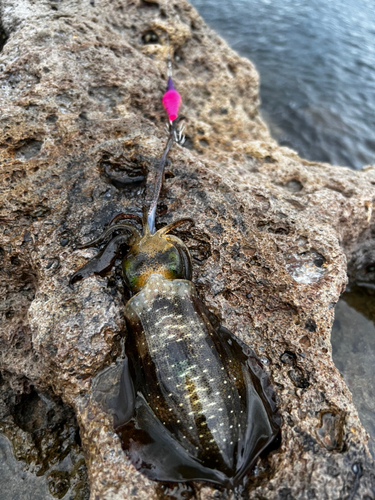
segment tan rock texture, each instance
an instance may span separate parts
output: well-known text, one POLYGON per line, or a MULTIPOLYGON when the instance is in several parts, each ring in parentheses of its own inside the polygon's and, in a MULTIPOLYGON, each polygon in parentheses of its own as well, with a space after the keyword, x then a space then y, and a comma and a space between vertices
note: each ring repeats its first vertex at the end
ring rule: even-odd
MULTIPOLYGON (((174 148, 159 206, 159 226, 188 215, 197 222, 191 231, 180 231, 194 258, 194 281, 203 300, 241 340, 252 346, 264 363, 274 385, 283 422, 281 445, 267 457, 259 460, 242 497, 260 500, 375 499, 375 468, 366 446, 367 436, 359 420, 350 393, 332 361, 330 335, 336 301, 346 285, 347 259, 363 273, 372 253, 360 250, 370 247, 374 226, 375 168, 369 167, 361 172, 302 160, 291 150, 279 147, 271 138, 259 114, 259 77, 251 62, 238 56, 203 21, 186 1, 64 0, 2 0, 0 5, 5 44, 0 55, 1 241, 1 305, 0 368, 21 392, 26 385, 52 392, 73 408, 77 416, 88 469, 91 499, 161 499, 159 487, 135 470, 122 451, 109 417, 92 397, 92 381, 97 374, 120 358, 126 332, 123 315, 124 293, 118 270, 105 277, 94 276, 68 288, 68 277, 94 254, 96 249, 76 250, 76 245, 98 235, 118 212, 140 213, 152 187, 155 164, 165 146, 164 117, 161 101, 166 82, 167 32, 174 61, 174 79, 183 99, 182 113, 187 117, 187 148, 174 148), (120 189, 108 181, 107 171, 148 174, 146 187, 120 189)), ((203 484, 194 484, 194 499, 229 498, 233 495, 203 484)))

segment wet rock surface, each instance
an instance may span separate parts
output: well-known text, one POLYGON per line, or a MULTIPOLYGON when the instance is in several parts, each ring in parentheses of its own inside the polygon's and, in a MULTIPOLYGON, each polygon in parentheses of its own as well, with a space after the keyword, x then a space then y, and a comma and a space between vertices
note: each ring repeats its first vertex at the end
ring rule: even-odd
POLYGON ((373 292, 353 286, 350 290, 346 291, 340 299, 335 311, 335 319, 332 331, 333 358, 336 366, 340 371, 353 394, 353 401, 358 411, 361 421, 370 435, 369 450, 375 458, 375 427, 374 423, 375 403, 373 382, 375 375, 375 356, 374 297, 373 292))
MULTIPOLYGON (((274 385, 283 422, 280 447, 257 462, 243 496, 252 499, 367 499, 375 497, 375 468, 367 447, 367 435, 361 424, 349 391, 332 360, 330 338, 336 303, 345 286, 347 257, 358 267, 372 272, 369 244, 374 227, 372 211, 375 189, 375 169, 371 166, 361 172, 302 160, 290 149, 277 147, 258 115, 258 75, 250 62, 239 57, 201 20, 193 8, 185 2, 113 1, 50 1, 4 0, 0 6, 4 45, 0 56, 1 240, 1 312, 0 369, 16 405, 25 400, 28 411, 33 407, 32 398, 47 397, 65 408, 64 426, 74 415, 78 422, 92 499, 161 498, 167 495, 207 499, 229 496, 205 484, 194 484, 183 491, 151 482, 132 467, 113 430, 112 419, 92 392, 94 378, 121 358, 126 330, 123 313, 125 295, 118 267, 105 277, 94 276, 68 288, 68 277, 94 254, 96 249, 76 250, 76 245, 98 236, 115 215, 123 211, 140 215, 144 201, 150 199, 155 165, 164 147, 162 96, 166 79, 167 31, 174 58, 175 80, 183 99, 183 114, 188 117, 186 149, 173 149, 159 207, 158 226, 188 215, 197 223, 190 231, 176 231, 191 250, 194 266, 193 280, 203 300, 242 341, 249 343, 265 364, 274 385), (118 176, 145 176, 145 181, 131 184, 109 182, 108 171, 113 169, 118 176)), ((11 423, 21 429, 34 424, 31 417, 20 416, 11 423)))
POLYGON ((66 497, 76 500, 87 500, 89 496, 86 465, 80 442, 78 426, 73 411, 65 405, 59 399, 48 394, 39 393, 25 382, 22 395, 15 385, 17 381, 6 372, 0 383, 0 479, 1 497, 5 499, 19 498, 40 500, 66 497))

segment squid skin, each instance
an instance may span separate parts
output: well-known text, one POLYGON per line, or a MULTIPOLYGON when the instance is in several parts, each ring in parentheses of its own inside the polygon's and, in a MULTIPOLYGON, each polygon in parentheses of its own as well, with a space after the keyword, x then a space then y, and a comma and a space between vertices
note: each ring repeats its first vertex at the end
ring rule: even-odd
POLYGON ((152 274, 140 292, 130 299, 125 308, 125 315, 129 333, 125 349, 130 361, 130 370, 126 367, 123 374, 117 406, 117 414, 126 415, 133 413, 133 418, 128 422, 117 418, 116 429, 134 465, 152 479, 167 481, 205 480, 227 487, 236 487, 262 451, 266 449, 279 433, 279 420, 269 380, 261 364, 252 351, 237 340, 200 301, 192 282, 183 279, 169 280, 158 274, 152 274), (135 397, 128 397, 129 389, 133 384, 135 397))

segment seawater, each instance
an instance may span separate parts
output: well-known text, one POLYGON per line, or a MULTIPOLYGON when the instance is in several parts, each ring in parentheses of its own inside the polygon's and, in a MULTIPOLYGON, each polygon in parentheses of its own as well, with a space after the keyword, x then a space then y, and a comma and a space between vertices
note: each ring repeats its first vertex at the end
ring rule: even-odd
MULTIPOLYGON (((375 164, 375 0, 191 0, 193 4, 208 24, 213 28, 241 55, 249 58, 256 66, 261 78, 260 92, 262 101, 261 112, 274 137, 279 143, 295 150, 304 158, 361 169, 365 164, 375 164)), ((344 378, 353 395, 353 400, 363 424, 370 435, 369 449, 375 458, 375 296, 357 288, 344 294, 336 306, 335 319, 331 337, 334 361, 344 378)))
POLYGON ((304 158, 360 169, 363 165, 375 163, 375 2, 370 0, 191 0, 193 4, 208 24, 213 28, 241 55, 249 58, 256 66, 261 78, 260 92, 262 101, 261 111, 273 135, 281 145, 286 145, 297 151, 304 158))

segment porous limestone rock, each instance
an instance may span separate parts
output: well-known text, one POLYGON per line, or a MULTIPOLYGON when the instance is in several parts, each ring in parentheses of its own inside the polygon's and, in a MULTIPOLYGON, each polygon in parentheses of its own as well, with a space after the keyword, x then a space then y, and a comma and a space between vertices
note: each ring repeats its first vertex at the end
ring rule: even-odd
MULTIPOLYGON (((368 499, 375 497, 375 467, 366 447, 367 435, 359 420, 350 393, 331 358, 330 332, 336 303, 345 286, 347 258, 361 264, 361 245, 367 245, 375 228, 372 212, 375 189, 375 168, 359 171, 301 160, 293 151, 276 145, 259 115, 259 77, 251 62, 238 56, 203 21, 185 0, 1 0, 2 50, 0 55, 1 241, 2 320, 0 342, 0 369, 19 391, 49 391, 69 405, 77 416, 87 467, 92 500, 149 499, 160 497, 160 487, 136 471, 122 451, 110 417, 92 396, 92 383, 97 374, 120 359, 126 330, 123 313, 125 292, 117 269, 105 277, 93 276, 69 288, 68 277, 94 254, 96 249, 76 250, 76 245, 98 235, 118 212, 141 213, 143 204, 150 197, 156 160, 160 157, 166 140, 163 130, 165 115, 160 101, 166 85, 167 37, 174 62, 174 80, 183 100, 182 112, 187 118, 187 148, 174 148, 159 206, 159 226, 186 215, 196 220, 194 229, 178 231, 194 255, 194 283, 205 302, 240 339, 252 346, 264 363, 274 385, 283 422, 280 446, 265 458, 260 458, 247 484, 244 498, 263 500, 368 499), (124 188, 111 184, 107 171, 147 176, 146 185, 124 188)), ((224 498, 226 494, 202 483, 193 485, 197 499, 224 498)))

